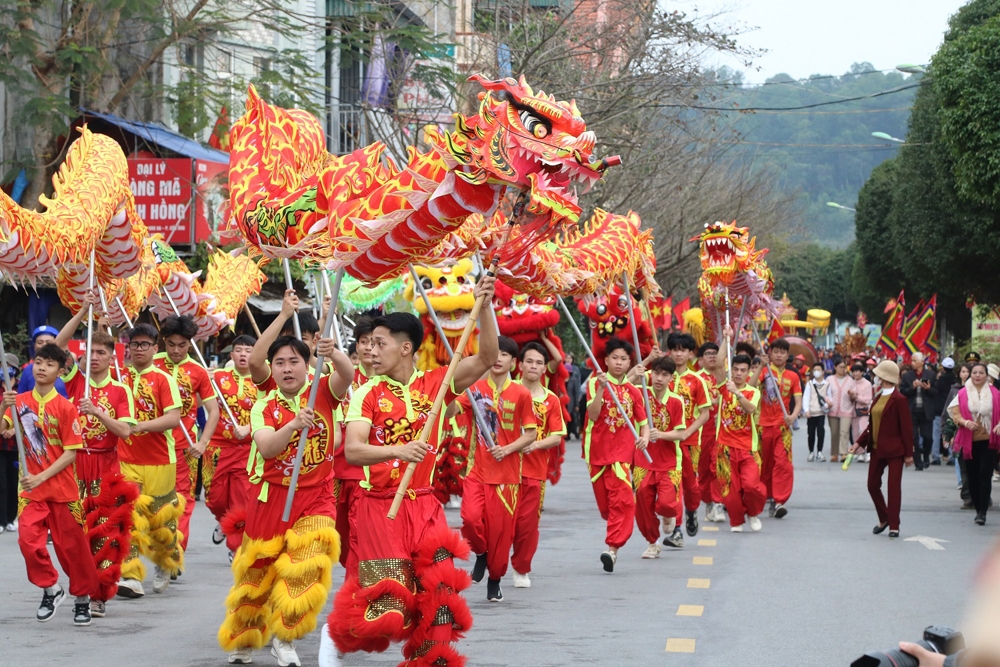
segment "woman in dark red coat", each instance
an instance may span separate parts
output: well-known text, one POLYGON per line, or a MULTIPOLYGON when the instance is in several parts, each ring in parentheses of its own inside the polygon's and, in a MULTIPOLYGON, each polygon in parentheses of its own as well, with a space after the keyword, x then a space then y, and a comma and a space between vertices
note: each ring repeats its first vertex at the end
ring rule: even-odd
POLYGON ((907 398, 897 390, 900 374, 899 365, 886 359, 875 368, 874 373, 878 382, 870 413, 869 426, 860 436, 850 451, 856 454, 866 449, 870 454, 871 462, 868 472, 868 489, 878 514, 879 523, 873 530, 873 534, 879 534, 889 527, 889 537, 894 538, 899 536, 901 497, 901 481, 903 466, 913 466, 913 430, 907 398), (881 490, 883 470, 889 468, 888 483, 888 507, 881 490))

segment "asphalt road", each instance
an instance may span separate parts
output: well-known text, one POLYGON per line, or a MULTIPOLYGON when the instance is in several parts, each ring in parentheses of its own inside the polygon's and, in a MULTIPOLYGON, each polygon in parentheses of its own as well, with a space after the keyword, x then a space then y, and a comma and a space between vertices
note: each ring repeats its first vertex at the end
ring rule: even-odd
MULTIPOLYGON (((639 557, 645 545, 637 532, 621 552, 615 574, 604 573, 599 562, 604 532, 575 441, 571 444, 562 482, 547 492, 540 547, 530 589, 514 589, 509 578, 504 582, 504 603, 487 604, 482 584, 466 591, 476 622, 460 648, 474 666, 527 665, 539 666, 652 664, 755 667, 845 665, 866 650, 893 647, 898 640, 918 638, 926 624, 960 625, 973 571, 997 535, 1000 513, 991 513, 986 528, 974 526, 972 512, 959 510, 953 467, 904 473, 902 535, 898 541, 870 534, 876 517, 865 487, 866 464, 856 464, 847 472, 832 463, 806 463, 804 429, 795 438, 796 483, 786 519, 765 519, 762 533, 731 534, 726 523, 688 539, 686 548, 647 562, 639 557), (941 551, 904 539, 920 535, 943 539, 941 551)), ((14 534, 0 534, 0 665, 69 664, 79 667, 138 664, 164 667, 225 665, 226 657, 214 641, 231 577, 224 548, 211 545, 212 516, 201 504, 195 510, 186 573, 164 595, 153 595, 148 581, 144 600, 109 602, 107 617, 86 628, 73 628, 69 603, 46 625, 33 620, 41 593, 27 582, 14 534)), ((383 655, 349 655, 344 665, 397 665, 401 658, 397 647, 383 655)), ((318 632, 297 645, 305 665, 317 664, 318 632)), ((255 656, 255 664, 272 665, 277 663, 266 651, 255 656)), ((449 520, 458 522, 458 511, 448 510, 449 520)), ((335 585, 343 578, 338 567, 335 585)))

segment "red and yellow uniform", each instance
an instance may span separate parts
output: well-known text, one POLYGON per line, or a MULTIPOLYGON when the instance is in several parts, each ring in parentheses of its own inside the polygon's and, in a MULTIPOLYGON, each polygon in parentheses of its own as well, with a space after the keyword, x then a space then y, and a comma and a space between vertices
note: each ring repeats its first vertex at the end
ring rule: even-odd
MULTIPOLYGON (((259 649, 267 643, 272 635, 287 643, 299 639, 315 629, 317 617, 326 601, 331 584, 333 563, 338 559, 340 541, 335 528, 335 505, 332 493, 333 454, 337 429, 337 414, 341 400, 331 392, 329 375, 321 379, 315 407, 315 424, 308 434, 289 520, 282 520, 302 430, 292 432, 286 447, 275 457, 266 459, 258 452, 256 443, 251 444, 247 469, 254 486, 247 509, 244 539, 232 563, 234 583, 226 600, 227 615, 218 632, 218 642, 227 651, 243 648, 259 649)), ((277 431, 294 419, 301 408, 307 406, 311 383, 306 383, 294 397, 287 396, 279 389, 272 390, 253 407, 251 414, 252 432, 277 431)))
MULTIPOLYGON (((364 478, 364 467, 348 464, 344 455, 344 440, 342 427, 340 441, 334 452, 334 493, 337 507, 336 516, 336 527, 341 539, 340 564, 351 572, 356 572, 357 562, 350 548, 350 516, 351 508, 361 491, 360 483, 364 478)), ((369 380, 360 364, 355 370, 355 374, 352 384, 352 393, 356 392, 369 380)), ((341 412, 345 410, 347 406, 341 406, 341 412)), ((346 421, 342 421, 342 426, 346 427, 346 421)))
POLYGON ((700 499, 705 502, 721 502, 721 496, 716 479, 717 448, 716 443, 715 429, 718 413, 718 406, 714 403, 719 397, 721 386, 725 383, 717 381, 714 375, 704 370, 697 372, 702 378, 707 389, 709 400, 713 402, 709 407, 709 418, 702 430, 698 469, 699 489, 700 499))
MULTIPOLYGON (((601 517, 607 522, 606 545, 619 549, 627 542, 633 531, 635 504, 630 475, 635 455, 635 441, 625 420, 632 421, 637 430, 647 421, 641 391, 625 379, 619 381, 609 375, 606 389, 601 390, 602 406, 597 421, 591 420, 588 413, 583 440, 583 455, 587 462, 595 496, 601 517), (608 389, 615 392, 625 412, 620 414, 614 400, 607 394, 608 389)), ((587 384, 586 405, 590 404, 598 392, 596 377, 591 377, 587 384)))
MULTIPOLYGON (((403 652, 407 667, 430 667, 436 664, 460 664, 463 660, 452 645, 471 625, 471 615, 460 592, 470 584, 469 574, 454 567, 453 558, 466 559, 470 550, 458 533, 448 527, 443 508, 433 495, 432 479, 435 468, 435 453, 430 452, 417 466, 406 496, 394 521, 386 517, 406 463, 394 459, 365 468, 362 492, 351 509, 351 546, 358 558, 357 577, 349 573, 336 596, 328 624, 331 636, 340 652, 384 651, 392 641, 405 641, 403 652)), ((370 424, 369 445, 389 447, 403 445, 418 439, 448 368, 443 367, 427 372, 416 371, 404 385, 386 376, 375 376, 356 392, 351 402, 346 421, 370 424)), ((451 389, 445 395, 445 406, 457 397, 451 389)))
MULTIPOLYGON (((197 423, 198 398, 203 404, 216 398, 207 371, 199 364, 188 356, 176 365, 165 352, 154 355, 154 365, 172 376, 176 384, 182 401, 181 414, 181 423, 174 433, 175 448, 183 454, 177 457, 177 474, 176 491, 185 501, 184 512, 179 521, 178 528, 182 535, 182 548, 187 549, 189 534, 190 519, 195 505, 193 495, 198 468, 198 459, 192 456, 189 450, 189 437, 192 444, 198 440, 197 423)), ((213 470, 213 460, 207 451, 202 460, 203 485, 207 494, 210 489, 213 470)))
MULTIPOLYGON (((203 482, 206 487, 206 505, 220 523, 224 522, 225 515, 231 510, 245 519, 245 512, 251 491, 251 486, 246 468, 251 446, 252 431, 242 438, 236 438, 235 427, 229 417, 230 411, 240 426, 249 426, 252 409, 257 401, 259 391, 249 375, 242 375, 234 369, 215 371, 215 381, 229 410, 223 407, 221 398, 219 422, 203 458, 203 482)), ((227 547, 234 552, 242 541, 243 531, 229 528, 225 531, 227 547)))
MULTIPOLYGON (((140 495, 135 504, 130 552, 122 565, 122 578, 142 581, 145 577, 145 567, 139 559, 140 552, 161 568, 175 575, 183 570, 183 555, 177 523, 184 511, 184 500, 177 495, 176 455, 173 432, 138 432, 119 442, 119 456, 122 474, 127 480, 138 484, 140 495)), ((137 427, 141 428, 142 423, 162 417, 166 411, 180 408, 181 400, 177 387, 170 375, 152 365, 140 372, 131 367, 124 370, 123 383, 131 389, 137 427)))
MULTIPOLYGON (((466 478, 463 484, 463 499, 461 508, 462 534, 475 554, 487 553, 487 567, 490 579, 500 579, 506 574, 514 533, 514 520, 519 500, 522 458, 519 452, 497 461, 488 447, 485 439, 480 435, 470 453, 466 478)), ((490 429, 494 444, 499 447, 510 445, 520 438, 525 430, 537 426, 531 394, 524 386, 508 377, 499 388, 489 377, 475 383, 470 389, 490 429)), ((466 393, 456 399, 462 410, 471 410, 471 403, 466 393)))
MULTIPOLYGON (((678 517, 680 512, 680 489, 682 473, 682 454, 680 441, 651 440, 647 449, 652 461, 643 461, 635 466, 633 482, 636 498, 636 522, 643 537, 651 544, 656 544, 660 535, 660 523, 656 517, 678 517)), ((650 392, 652 427, 663 433, 685 429, 684 404, 680 397, 667 390, 661 399, 657 399, 654 392, 650 392)))
POLYGON ((781 370, 771 365, 769 373, 766 369, 761 371, 760 446, 762 463, 761 472, 761 480, 766 488, 767 496, 782 504, 788 501, 792 493, 794 477, 792 458, 792 433, 784 418, 786 412, 791 415, 791 403, 792 397, 801 403, 802 389, 799 374, 787 369, 781 370), (782 403, 786 407, 782 411, 782 403))
MULTIPOLYGON (((700 374, 686 368, 675 373, 669 389, 683 400, 685 423, 691 424, 700 417, 702 411, 712 408, 708 387, 700 374)), ((684 508, 690 512, 696 511, 701 503, 701 498, 698 474, 700 463, 702 433, 705 428, 701 428, 682 443, 682 480, 684 508)))
MULTIPOLYGON (((539 522, 543 507, 545 487, 552 449, 530 451, 522 456, 521 486, 514 526, 513 549, 511 564, 515 571, 521 574, 528 574, 531 570, 532 559, 537 549, 539 537, 539 522)), ((545 388, 543 397, 532 397, 533 410, 536 421, 536 441, 540 441, 555 435, 566 436, 566 428, 562 413, 562 405, 558 397, 551 391, 545 388)))
MULTIPOLYGON (((100 601, 106 601, 115 596, 121 574, 121 564, 130 552, 130 533, 133 527, 134 504, 139 495, 138 488, 122 476, 118 453, 120 439, 112 433, 95 416, 79 415, 84 445, 77 454, 74 464, 84 511, 90 550, 97 568, 100 584, 93 598, 100 601)), ((133 400, 128 386, 113 380, 110 373, 102 382, 90 381, 90 399, 93 405, 102 409, 112 418, 128 424, 135 424, 133 400)), ((69 399, 74 405, 85 395, 85 376, 77 365, 64 379, 69 399)))
MULTIPOLYGON (((20 492, 18 543, 25 561, 29 582, 41 588, 54 587, 58 581, 58 573, 53 565, 46 545, 47 534, 51 533, 54 548, 60 564, 70 579, 70 595, 83 596, 95 594, 99 585, 96 567, 92 559, 78 557, 91 549, 83 528, 84 518, 77 480, 72 466, 68 466, 33 490, 20 492)), ((79 450, 83 445, 82 432, 76 408, 53 388, 43 397, 35 389, 18 395, 13 410, 21 425, 28 474, 37 475, 50 467, 68 450, 79 450)), ((3 421, 5 430, 13 427, 13 418, 9 410, 4 412, 3 421)))
MULTIPOLYGON (((765 489, 760 480, 760 467, 761 461, 758 451, 758 436, 755 413, 746 414, 736 397, 724 385, 720 390, 720 404, 715 428, 718 449, 717 476, 722 501, 726 508, 732 526, 743 525, 745 516, 758 516, 763 509, 766 500, 765 489)), ((761 393, 757 388, 747 385, 739 392, 756 408, 760 405, 761 393)))

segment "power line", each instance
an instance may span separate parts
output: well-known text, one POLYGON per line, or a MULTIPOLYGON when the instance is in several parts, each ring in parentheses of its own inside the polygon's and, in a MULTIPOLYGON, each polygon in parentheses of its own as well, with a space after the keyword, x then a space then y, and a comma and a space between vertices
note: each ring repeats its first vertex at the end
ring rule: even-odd
POLYGON ((923 83, 916 83, 896 88, 860 96, 789 107, 714 107, 683 104, 675 104, 667 103, 650 105, 661 108, 676 108, 711 111, 748 113, 763 112, 780 112, 800 110, 847 103, 861 100, 870 99, 893 94, 921 86, 923 83))

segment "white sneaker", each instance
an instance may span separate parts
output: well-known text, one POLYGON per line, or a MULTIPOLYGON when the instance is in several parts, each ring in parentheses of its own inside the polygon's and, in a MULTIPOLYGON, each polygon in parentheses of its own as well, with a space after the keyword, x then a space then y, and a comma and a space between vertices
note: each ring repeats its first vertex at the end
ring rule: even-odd
POLYGON ((132 599, 143 597, 145 593, 141 581, 133 579, 123 579, 118 582, 117 596, 132 599))
POLYGON ((743 531, 743 524, 742 524, 735 526, 731 526, 730 530, 732 531, 730 532, 742 533, 743 531))
POLYGON ((809 462, 813 462, 815 459, 815 454, 812 452, 811 451, 807 458, 808 463, 809 462))
POLYGON ((461 497, 451 497, 445 505, 445 509, 461 509, 461 497))
POLYGON ((727 517, 723 503, 715 503, 714 508, 715 512, 712 521, 717 523, 721 523, 727 521, 727 517))
POLYGON ((13 522, 9 523, 4 527, 7 532, 18 532, 18 522, 16 518, 13 522))
POLYGON ((159 567, 156 567, 153 583, 153 592, 158 594, 166 591, 170 584, 170 574, 166 571, 159 567))
POLYGON ((523 574, 513 571, 514 588, 531 588, 531 583, 529 574, 523 574))
POLYGON ((333 641, 329 634, 328 625, 324 624, 321 629, 319 653, 318 656, 318 663, 319 667, 342 667, 341 656, 336 649, 333 641))
POLYGON ((653 543, 648 545, 648 546, 640 558, 647 559, 652 559, 659 558, 661 552, 661 548, 658 543, 653 543))
POLYGON ((228 659, 228 664, 239 664, 241 665, 252 664, 252 650, 248 648, 239 648, 229 654, 228 659))
POLYGON ((277 660, 280 667, 301 667, 301 662, 295 650, 292 642, 284 642, 275 637, 272 642, 272 646, 271 653, 277 660))
POLYGON ((753 532, 757 532, 761 531, 762 527, 762 523, 759 516, 753 516, 749 517, 749 526, 753 532))
POLYGON ((820 462, 824 462, 828 459, 824 456, 822 452, 818 452, 816 456, 816 461, 820 462))

